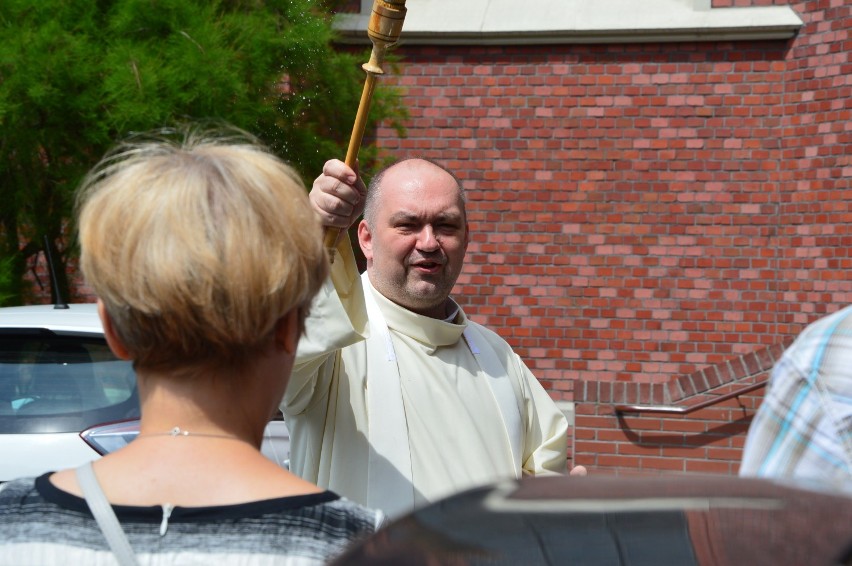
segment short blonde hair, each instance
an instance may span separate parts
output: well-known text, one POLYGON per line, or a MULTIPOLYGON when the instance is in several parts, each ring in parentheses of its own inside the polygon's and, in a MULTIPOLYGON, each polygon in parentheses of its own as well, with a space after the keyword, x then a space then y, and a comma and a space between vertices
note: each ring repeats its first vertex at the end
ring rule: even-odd
POLYGON ((296 172, 241 131, 237 138, 188 129, 179 137, 150 136, 123 144, 105 157, 88 175, 76 196, 83 275, 104 304, 116 331, 138 367, 154 369, 199 369, 218 366, 243 367, 270 341, 276 320, 295 308, 303 317, 328 270, 320 225, 309 204, 305 187, 296 172))

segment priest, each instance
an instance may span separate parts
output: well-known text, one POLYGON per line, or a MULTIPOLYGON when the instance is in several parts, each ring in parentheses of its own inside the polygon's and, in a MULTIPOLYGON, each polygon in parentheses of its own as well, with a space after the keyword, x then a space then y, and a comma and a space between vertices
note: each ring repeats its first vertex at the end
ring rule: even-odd
POLYGON ((340 160, 329 160, 310 191, 310 202, 325 227, 340 230, 329 279, 313 303, 297 353, 296 364, 281 406, 291 434, 291 471, 356 502, 382 510, 394 517, 463 489, 525 475, 565 473, 567 420, 521 359, 499 335, 469 319, 450 294, 460 274, 470 238, 463 189, 455 175, 437 163, 423 159, 405 159, 392 165, 373 177, 368 191, 355 171, 340 160), (357 230, 359 244, 367 262, 365 274, 359 274, 346 230, 364 213, 357 230))

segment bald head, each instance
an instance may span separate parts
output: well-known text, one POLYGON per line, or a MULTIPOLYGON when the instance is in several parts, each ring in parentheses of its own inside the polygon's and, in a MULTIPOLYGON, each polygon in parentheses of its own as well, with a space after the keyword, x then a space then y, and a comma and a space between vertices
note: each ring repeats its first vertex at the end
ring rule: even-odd
POLYGON ((406 178, 412 178, 418 176, 420 171, 424 171, 434 168, 442 171, 451 178, 458 188, 462 211, 465 212, 466 196, 464 189, 456 176, 450 171, 441 165, 429 159, 423 158, 405 158, 394 163, 382 170, 372 178, 368 188, 363 215, 368 224, 374 225, 378 203, 382 198, 381 194, 385 184, 384 180, 388 173, 394 170, 398 173, 404 174, 406 178))

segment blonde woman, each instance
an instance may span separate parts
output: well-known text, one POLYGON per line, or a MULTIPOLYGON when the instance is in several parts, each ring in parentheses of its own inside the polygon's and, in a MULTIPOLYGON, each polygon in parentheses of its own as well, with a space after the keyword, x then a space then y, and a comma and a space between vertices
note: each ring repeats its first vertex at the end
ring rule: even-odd
POLYGON ((260 447, 264 430, 283 396, 309 304, 328 273, 322 233, 297 173, 250 140, 208 136, 191 130, 178 141, 150 138, 124 145, 106 157, 87 178, 78 195, 78 218, 82 273, 99 297, 98 304, 107 342, 118 357, 134 361, 141 404, 140 436, 127 446, 93 463, 94 487, 85 469, 63 471, 8 483, 0 494, 0 562, 19 564, 108 564, 118 555, 121 563, 288 564, 323 563, 360 535, 375 531, 383 516, 301 479, 261 455, 260 447), (97 506, 97 485, 108 502, 104 515, 91 515, 97 506), (119 521, 118 534, 109 515, 110 508, 119 521))

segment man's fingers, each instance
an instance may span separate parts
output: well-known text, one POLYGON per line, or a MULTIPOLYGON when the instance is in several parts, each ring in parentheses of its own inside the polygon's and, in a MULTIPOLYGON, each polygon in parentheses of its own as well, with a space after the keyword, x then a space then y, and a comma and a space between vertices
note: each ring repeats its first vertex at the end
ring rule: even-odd
POLYGON ((350 216, 361 201, 361 197, 350 186, 340 183, 336 183, 321 191, 317 196, 317 203, 319 207, 328 212, 338 215, 350 216))
POLYGON ((357 206, 363 201, 365 194, 362 190, 363 184, 359 182, 356 186, 351 185, 340 179, 326 175, 320 175, 314 182, 311 193, 323 193, 329 197, 343 201, 353 207, 357 206))
POLYGON ((357 188, 339 181, 335 181, 327 190, 327 193, 336 197, 340 200, 345 202, 353 207, 357 206, 362 200, 363 196, 357 188))
POLYGON ((323 175, 337 179, 349 185, 353 184, 357 181, 358 177, 356 172, 342 161, 337 159, 333 159, 326 162, 323 167, 323 175))
POLYGON ((315 209, 320 216, 323 225, 343 228, 347 228, 352 222, 352 218, 354 211, 354 207, 345 201, 326 194, 322 194, 313 199, 315 209))

